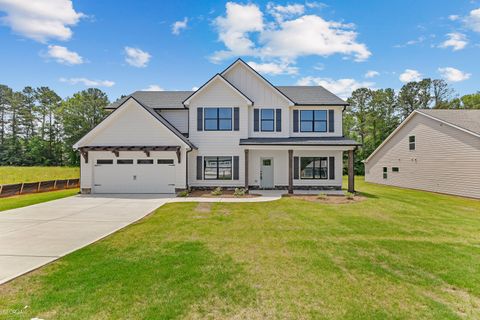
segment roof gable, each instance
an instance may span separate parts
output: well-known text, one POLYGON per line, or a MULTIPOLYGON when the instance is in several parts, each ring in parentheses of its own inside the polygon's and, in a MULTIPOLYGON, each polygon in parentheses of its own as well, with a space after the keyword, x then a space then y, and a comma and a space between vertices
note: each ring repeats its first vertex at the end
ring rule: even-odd
POLYGON ((247 105, 253 105, 253 101, 249 98, 242 92, 220 74, 217 74, 209 80, 197 90, 182 102, 186 106, 188 106, 194 97, 207 90, 217 81, 223 84, 224 85, 237 95, 246 102, 247 105))
MULTIPOLYGON (((270 90, 271 90, 274 95, 278 97, 290 106, 292 106, 295 104, 292 100, 260 74, 249 65, 240 58, 239 58, 224 70, 221 73, 221 75, 228 79, 232 83, 238 88, 247 94, 249 94, 248 89, 242 87, 245 87, 245 81, 243 81, 237 77, 231 76, 235 69, 240 68, 248 74, 252 76, 252 78, 256 79, 263 85, 270 90)), ((256 101, 255 97, 251 97, 256 101)))
MULTIPOLYGON (((151 108, 147 107, 143 105, 133 97, 129 97, 116 109, 112 112, 101 122, 84 136, 76 143, 74 144, 73 148, 78 149, 79 147, 86 146, 93 141, 95 141, 96 136, 106 130, 110 127, 118 123, 122 126, 125 126, 125 131, 129 130, 127 127, 132 124, 131 110, 136 107, 141 111, 144 119, 151 119, 154 125, 160 123, 165 132, 169 132, 174 139, 178 141, 195 150, 196 147, 172 125, 164 118, 151 108), (121 120, 126 113, 127 117, 122 125, 121 120)), ((144 126, 140 122, 136 127, 131 130, 136 132, 137 134, 138 128, 144 129, 148 126, 144 126)), ((155 128, 154 126, 150 126, 150 128, 155 128)))
POLYGON ((435 118, 435 120, 441 121, 445 123, 465 130, 480 136, 480 110, 468 110, 458 109, 454 110, 448 109, 421 109, 416 111, 417 112, 429 117, 435 118))

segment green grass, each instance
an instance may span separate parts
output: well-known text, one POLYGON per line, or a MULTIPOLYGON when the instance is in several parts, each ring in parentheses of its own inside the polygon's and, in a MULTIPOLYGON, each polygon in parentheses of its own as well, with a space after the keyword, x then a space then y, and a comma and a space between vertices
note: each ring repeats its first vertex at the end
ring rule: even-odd
POLYGON ((10 184, 26 182, 33 182, 50 180, 63 179, 72 179, 79 178, 80 172, 78 167, 26 167, 4 166, 0 166, 0 184, 10 184))
POLYGON ((0 211, 18 208, 49 201, 66 197, 71 196, 76 194, 80 191, 76 187, 75 189, 71 189, 56 191, 23 195, 16 196, 5 198, 0 198, 0 211))
POLYGON ((229 204, 172 203, 159 208, 155 213, 103 240, 69 255, 43 268, 0 287, 0 319, 29 319, 35 317, 46 319, 189 319, 193 318, 280 319, 445 319, 480 318, 480 201, 449 196, 370 184, 358 180, 357 187, 368 199, 352 204, 331 205, 286 198, 271 203, 229 204))

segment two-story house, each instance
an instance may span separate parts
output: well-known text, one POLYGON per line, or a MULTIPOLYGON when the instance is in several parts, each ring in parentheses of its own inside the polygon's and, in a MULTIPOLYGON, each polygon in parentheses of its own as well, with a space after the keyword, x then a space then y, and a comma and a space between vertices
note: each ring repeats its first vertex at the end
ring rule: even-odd
POLYGON ((87 193, 172 193, 179 189, 217 187, 244 187, 248 189, 288 189, 290 193, 295 189, 340 189, 342 185, 343 153, 349 152, 349 191, 353 191, 353 155, 358 143, 343 137, 342 116, 347 103, 322 87, 318 86, 274 86, 242 60, 238 59, 225 70, 214 76, 196 91, 138 91, 110 105, 111 114, 73 146, 81 152, 81 191, 87 193))

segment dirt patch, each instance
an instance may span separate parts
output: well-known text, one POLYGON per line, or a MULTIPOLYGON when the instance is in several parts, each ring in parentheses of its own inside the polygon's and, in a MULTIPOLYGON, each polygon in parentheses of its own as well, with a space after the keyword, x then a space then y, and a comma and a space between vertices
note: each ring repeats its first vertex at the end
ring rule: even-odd
POLYGON ((367 198, 366 197, 358 195, 354 196, 354 198, 350 199, 345 196, 327 196, 323 198, 319 198, 318 195, 295 194, 293 195, 286 194, 282 197, 286 197, 302 200, 313 202, 329 204, 349 204, 363 201, 367 198))
POLYGON ((260 197, 260 195, 252 193, 246 194, 242 196, 235 196, 234 194, 234 190, 223 190, 221 195, 213 195, 211 194, 211 190, 195 190, 191 192, 190 192, 188 196, 189 197, 194 197, 215 198, 249 198, 260 197))
POLYGON ((207 213, 211 212, 211 203, 201 202, 199 202, 195 210, 196 212, 203 213, 207 213))

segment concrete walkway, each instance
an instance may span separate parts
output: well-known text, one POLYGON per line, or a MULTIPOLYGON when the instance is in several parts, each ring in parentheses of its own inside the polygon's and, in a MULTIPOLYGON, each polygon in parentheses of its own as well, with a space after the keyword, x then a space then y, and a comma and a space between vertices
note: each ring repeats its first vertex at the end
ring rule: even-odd
POLYGON ((169 196, 155 195, 93 195, 89 196, 79 195, 26 207, 0 212, 0 284, 33 270, 96 241, 142 218, 164 204, 171 202, 258 202, 278 200, 280 196, 276 195, 253 198, 177 198, 169 196))

